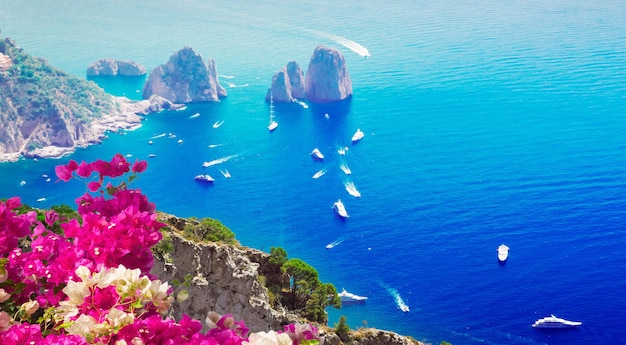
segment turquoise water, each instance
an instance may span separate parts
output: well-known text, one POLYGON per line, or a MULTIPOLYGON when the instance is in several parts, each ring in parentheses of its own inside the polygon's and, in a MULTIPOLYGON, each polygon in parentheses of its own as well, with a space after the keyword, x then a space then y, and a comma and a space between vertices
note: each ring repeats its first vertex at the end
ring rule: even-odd
MULTIPOLYGON (((27 51, 72 74, 84 77, 87 65, 103 57, 134 60, 151 70, 184 46, 190 46, 206 58, 214 58, 229 96, 217 104, 192 104, 184 111, 148 115, 141 128, 123 135, 113 134, 102 144, 78 151, 70 157, 79 161, 108 157, 117 152, 143 159, 156 153, 137 185, 161 210, 184 216, 215 217, 234 230, 242 244, 266 250, 276 245, 316 266, 323 280, 369 298, 366 304, 329 311, 331 325, 343 314, 352 328, 367 326, 391 330, 435 343, 446 340, 456 344, 574 344, 619 343, 626 337, 624 234, 626 202, 626 5, 615 1, 588 3, 581 1, 483 1, 449 2, 399 1, 389 4, 367 1, 342 3, 323 1, 313 4, 273 1, 264 4, 192 1, 176 3, 158 0, 148 6, 115 1, 16 2, 0 6, 1 34, 12 38, 27 51), (323 43, 343 51, 355 91, 351 103, 328 106, 277 105, 278 130, 267 133, 268 105, 262 101, 273 73, 293 59, 305 69, 315 46, 323 43), (552 314, 584 323, 579 329, 546 333, 529 327, 536 319, 552 314), (340 197, 351 217, 343 222, 335 216, 330 206, 340 197), (506 265, 497 264, 495 249, 503 242, 512 249, 506 265), (212 187, 197 184, 192 177, 205 172, 217 179, 212 187), (354 42, 366 47, 372 56, 365 58, 350 49, 354 42), (313 161, 308 154, 316 146, 326 155, 324 162, 313 161), (352 198, 343 186, 352 181, 363 196, 352 198), (349 139, 359 127, 367 136, 354 146, 349 139), (176 138, 149 139, 163 133, 174 133, 176 138), (398 309, 399 299, 411 308, 407 314, 398 309), (345 162, 353 173, 347 176, 338 168, 345 162), (310 177, 322 168, 328 172, 316 180, 310 177), (342 146, 350 147, 345 157, 335 153, 342 146), (342 243, 329 250, 324 247, 335 240, 342 243), (219 171, 226 169, 233 175, 227 180, 219 171), (220 119, 225 123, 215 130, 211 125, 220 119)), ((0 197, 20 195, 26 203, 44 206, 72 202, 84 189, 84 184, 46 182, 43 176, 65 159, 0 164, 0 197)), ((97 79, 108 92, 137 99, 140 95, 141 79, 97 79)))

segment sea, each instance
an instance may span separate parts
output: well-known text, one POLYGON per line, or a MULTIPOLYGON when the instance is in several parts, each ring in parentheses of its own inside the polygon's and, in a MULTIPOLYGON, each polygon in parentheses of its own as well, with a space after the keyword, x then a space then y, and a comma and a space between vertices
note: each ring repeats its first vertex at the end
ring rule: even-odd
MULTIPOLYGON (((86 67, 100 58, 133 60, 150 71, 187 45, 205 58, 215 59, 221 82, 229 94, 221 102, 190 104, 186 109, 149 114, 137 130, 110 134, 102 144, 88 147, 60 159, 30 159, 0 164, 0 197, 20 196, 23 202, 38 207, 73 203, 86 189, 85 181, 57 182, 53 167, 73 160, 109 159, 116 153, 148 161, 148 168, 132 186, 143 191, 159 210, 185 217, 215 217, 235 232, 241 244, 269 252, 271 247, 283 247, 291 258, 301 258, 316 268, 322 281, 369 299, 363 304, 328 310, 330 327, 344 314, 351 328, 369 327, 389 330, 437 345, 444 340, 454 344, 626 344, 626 2, 610 0, 474 0, 452 1, 397 0, 392 2, 365 0, 300 2, 283 0, 253 1, 200 0, 106 1, 84 0, 46 1, 2 1, 0 8, 0 35, 11 38, 26 51, 77 77, 86 78, 86 67), (269 104, 263 101, 274 73, 293 60, 305 70, 318 44, 336 48, 344 55, 354 92, 350 101, 332 104, 275 104, 275 117, 280 127, 269 133, 269 104), (552 315, 583 323, 575 329, 543 330, 530 327, 535 320, 552 315), (501 243, 511 247, 506 264, 498 263, 496 249, 501 243), (340 198, 350 216, 340 220, 331 207, 340 198), (198 183, 193 176, 207 173, 216 180, 210 185, 198 183), (309 153, 316 147, 326 156, 322 161, 313 160, 309 153), (350 139, 359 128, 366 136, 354 145, 350 139), (362 197, 350 196, 345 187, 353 185, 362 197)), ((140 100, 145 77, 91 79, 112 94, 140 100)))

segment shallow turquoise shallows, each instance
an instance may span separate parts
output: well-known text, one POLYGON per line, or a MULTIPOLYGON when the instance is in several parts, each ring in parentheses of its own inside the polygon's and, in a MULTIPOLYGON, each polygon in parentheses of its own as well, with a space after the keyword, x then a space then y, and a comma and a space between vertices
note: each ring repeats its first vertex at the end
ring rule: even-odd
MULTIPOLYGON (((352 328, 364 326, 388 329, 437 344, 444 339, 454 344, 618 344, 626 340, 626 234, 626 3, 618 1, 408 1, 268 1, 156 1, 145 2, 74 0, 61 2, 15 1, 0 5, 1 36, 13 38, 23 49, 74 75, 84 77, 88 64, 105 57, 133 60, 152 70, 183 46, 190 46, 205 58, 214 58, 228 97, 215 104, 191 104, 186 110, 148 115, 141 128, 123 135, 111 134, 103 144, 83 149, 61 160, 29 160, 0 164, 0 197, 21 196, 24 203, 43 207, 72 201, 86 189, 83 183, 46 182, 42 175, 53 175, 54 166, 68 160, 108 159, 116 152, 149 161, 148 169, 135 184, 163 211, 183 216, 215 217, 234 231, 242 244, 268 251, 275 245, 315 266, 322 280, 368 299, 366 303, 329 311, 331 327, 343 314, 352 328), (275 105, 278 128, 269 134, 269 105, 263 101, 273 74, 293 59, 305 70, 314 48, 321 44, 339 49, 344 54, 355 92, 350 103, 326 106, 275 105), (584 323, 575 329, 555 332, 531 328, 533 322, 550 314, 584 323), (511 248, 506 264, 498 264, 496 248, 503 243, 511 248), (340 198, 350 218, 340 220, 331 206, 340 198), (192 177, 207 173, 215 179, 213 185, 197 183, 192 177), (350 139, 359 127, 366 136, 353 146, 350 139), (312 160, 310 153, 316 147, 326 156, 323 161, 312 160), (361 195, 359 199, 346 192, 350 181, 361 195), (323 169, 327 172, 315 179, 311 176, 323 169)), ((143 79, 96 79, 109 92, 138 100, 143 79)))

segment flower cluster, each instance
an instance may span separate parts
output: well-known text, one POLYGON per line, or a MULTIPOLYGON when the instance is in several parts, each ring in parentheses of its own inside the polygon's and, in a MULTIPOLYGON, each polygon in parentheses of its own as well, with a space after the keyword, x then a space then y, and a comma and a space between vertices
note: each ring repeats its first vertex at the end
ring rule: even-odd
POLYGON ((205 345, 230 344, 320 344, 317 329, 310 325, 288 325, 283 332, 262 332, 250 334, 243 321, 235 321, 232 316, 210 313, 206 321, 210 331, 201 334, 201 323, 185 315, 178 321, 163 318, 172 301, 172 290, 168 283, 159 281, 149 273, 154 263, 151 248, 161 240, 160 230, 164 225, 156 220, 155 207, 138 189, 130 189, 129 185, 147 166, 146 161, 137 161, 131 165, 122 155, 116 154, 110 162, 99 160, 89 163, 72 161, 56 168, 57 177, 65 182, 75 177, 87 180, 87 192, 76 200, 80 219, 64 219, 52 210, 39 217, 35 210, 19 214, 20 200, 16 197, 0 203, 0 344, 19 344, 110 344, 119 345, 176 344, 205 345), (115 179, 131 174, 126 180, 114 185, 115 179), (62 228, 62 235, 52 230, 62 228), (89 180, 95 172, 97 178, 89 180))

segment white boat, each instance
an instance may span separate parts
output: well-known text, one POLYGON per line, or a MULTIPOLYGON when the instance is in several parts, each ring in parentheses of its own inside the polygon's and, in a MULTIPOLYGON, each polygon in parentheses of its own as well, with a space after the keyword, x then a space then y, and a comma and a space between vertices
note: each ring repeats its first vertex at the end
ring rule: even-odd
POLYGON ((567 320, 552 315, 550 316, 539 319, 533 323, 532 327, 537 328, 565 328, 574 327, 578 326, 582 324, 582 322, 571 321, 567 320))
POLYGON ((319 160, 323 160, 324 159, 324 155, 322 154, 318 148, 316 148, 311 152, 311 156, 314 156, 312 157, 319 160))
POLYGON ((498 260, 501 262, 503 262, 507 260, 508 256, 509 247, 504 244, 501 244, 497 249, 498 256, 498 260))
POLYGON ((156 157, 156 154, 152 154, 152 153, 148 155, 149 158, 153 158, 156 157))
POLYGON ((147 143, 150 145, 154 144, 153 143, 151 140, 147 143))
POLYGON ((352 142, 354 143, 360 141, 364 136, 364 132, 363 132, 359 129, 357 129, 357 130, 353 136, 352 137, 352 142))
POLYGON ((44 197, 40 198, 39 199, 38 197, 37 202, 42 202, 48 200, 44 197))
POLYGON ((216 121, 213 125, 212 127, 215 128, 219 128, 224 122, 225 121, 216 121))
POLYGON ((341 303, 345 305, 356 304, 363 304, 368 298, 369 297, 361 296, 357 295, 349 292, 344 289, 341 291, 343 292, 337 293, 341 300, 341 303))
POLYGON ((229 171, 225 169, 225 170, 222 171, 221 169, 220 171, 225 178, 230 178, 231 176, 232 175, 228 172, 229 171))
POLYGON ((210 182, 208 183, 214 182, 214 180, 210 175, 206 174, 202 174, 194 177, 194 180, 201 182, 210 182))
POLYGON ((308 104, 304 103, 306 102, 300 101, 295 101, 299 104, 305 109, 307 109, 309 107, 308 104))
POLYGON ((347 175, 350 175, 351 174, 351 170, 349 168, 346 164, 342 164, 340 167, 343 172, 347 175))
POLYGON ((408 306, 404 304, 403 304, 399 306, 400 310, 401 310, 406 313, 407 312, 411 311, 410 310, 408 306))
POLYGON ((345 188, 348 193, 352 196, 357 197, 355 198, 360 198, 361 196, 360 192, 357 189, 353 182, 345 182, 345 188))
POLYGON ((339 155, 343 155, 342 156, 346 154, 346 152, 345 148, 339 148, 337 151, 339 155))
POLYGON ((189 117, 190 119, 199 117, 200 116, 200 112, 199 114, 198 112, 194 114, 189 117))
POLYGON ((26 185, 26 181, 24 180, 20 181, 20 184, 18 185, 22 186, 26 185))
POLYGON ((315 173, 312 177, 314 179, 316 179, 320 177, 326 173, 326 169, 323 169, 315 173))
POLYGON ((270 121, 268 125, 268 130, 271 132, 278 127, 278 122, 274 120, 274 112, 273 95, 274 94, 270 93, 270 108, 269 119, 270 121))
POLYGON ((183 144, 183 140, 181 139, 179 139, 178 142, 178 144, 183 144))
POLYGON ((344 205, 340 199, 333 204, 333 208, 337 214, 343 218, 348 218, 349 216, 346 210, 344 205))

